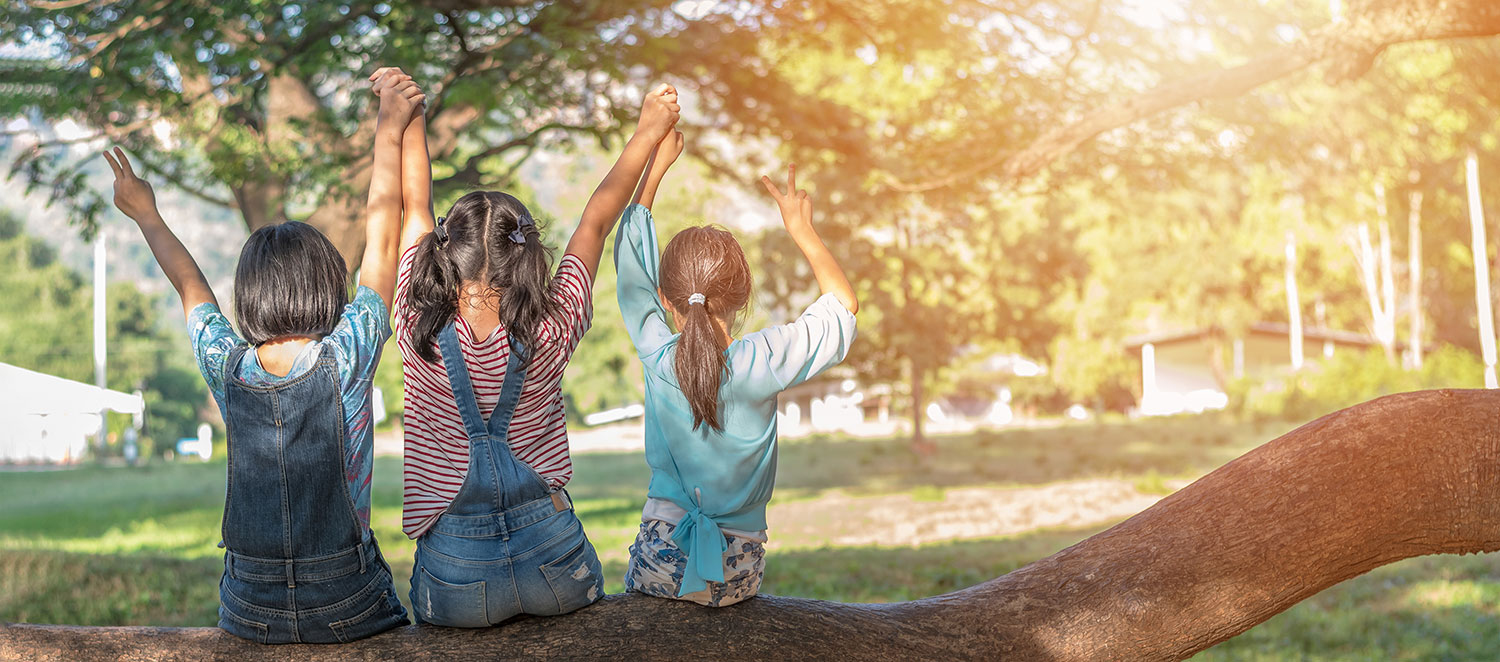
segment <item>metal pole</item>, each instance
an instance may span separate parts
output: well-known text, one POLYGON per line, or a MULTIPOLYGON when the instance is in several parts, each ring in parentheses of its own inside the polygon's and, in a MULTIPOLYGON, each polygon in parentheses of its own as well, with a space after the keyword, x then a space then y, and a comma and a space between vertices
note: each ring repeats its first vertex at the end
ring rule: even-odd
MULTIPOLYGON (((96 233, 94 241, 94 307, 93 332, 95 385, 102 389, 106 387, 106 300, 105 296, 106 280, 106 249, 102 229, 96 233)), ((107 424, 105 418, 105 410, 100 410, 100 427, 97 433, 96 448, 102 450, 106 444, 107 424)))

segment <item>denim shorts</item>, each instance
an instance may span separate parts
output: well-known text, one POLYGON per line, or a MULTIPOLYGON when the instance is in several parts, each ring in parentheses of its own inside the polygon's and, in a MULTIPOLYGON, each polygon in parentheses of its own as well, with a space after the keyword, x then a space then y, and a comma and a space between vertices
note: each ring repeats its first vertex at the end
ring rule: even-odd
POLYGON ((381 557, 372 540, 365 543, 363 556, 355 550, 323 559, 299 560, 289 566, 284 560, 265 560, 228 553, 220 586, 219 627, 232 634, 259 643, 347 643, 408 623, 405 611, 395 594, 390 568, 381 557))
POLYGON ((461 517, 445 514, 418 540, 410 595, 417 622, 456 627, 487 627, 521 614, 547 616, 567 613, 591 604, 603 596, 602 569, 596 553, 573 510, 556 510, 551 499, 543 499, 506 511, 503 516, 461 517))

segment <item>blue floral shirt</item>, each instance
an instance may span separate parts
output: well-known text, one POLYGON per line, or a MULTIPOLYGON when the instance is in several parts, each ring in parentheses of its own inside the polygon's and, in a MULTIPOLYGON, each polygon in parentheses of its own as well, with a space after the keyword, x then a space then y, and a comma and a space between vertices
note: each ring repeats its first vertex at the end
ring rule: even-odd
POLYGON ((722 431, 703 425, 694 430, 692 411, 677 382, 674 364, 678 335, 667 325, 668 314, 657 297, 660 255, 650 210, 634 204, 625 213, 618 230, 615 248, 617 295, 624 322, 642 362, 645 385, 644 441, 646 458, 652 472, 647 497, 669 501, 685 511, 671 536, 689 559, 680 595, 704 589, 706 580, 724 582, 721 560, 726 542, 720 528, 750 532, 766 530, 766 506, 772 495, 776 463, 776 414, 778 393, 809 379, 844 359, 855 337, 855 317, 831 294, 822 295, 792 323, 769 327, 735 339, 725 351, 729 369, 719 391, 722 431))
MULTIPOLYGON (((271 386, 300 376, 313 368, 324 351, 333 352, 338 370, 346 429, 346 482, 365 536, 369 537, 370 493, 373 456, 372 379, 384 344, 391 334, 388 308, 378 294, 368 287, 360 286, 353 301, 345 307, 340 321, 329 335, 304 347, 294 361, 292 369, 284 376, 273 375, 262 368, 254 351, 246 352, 235 374, 247 383, 257 386, 271 386)), ((234 346, 244 343, 216 304, 204 303, 194 308, 188 318, 189 336, 199 368, 224 418, 228 418, 225 408, 226 387, 224 377, 225 362, 234 346)))

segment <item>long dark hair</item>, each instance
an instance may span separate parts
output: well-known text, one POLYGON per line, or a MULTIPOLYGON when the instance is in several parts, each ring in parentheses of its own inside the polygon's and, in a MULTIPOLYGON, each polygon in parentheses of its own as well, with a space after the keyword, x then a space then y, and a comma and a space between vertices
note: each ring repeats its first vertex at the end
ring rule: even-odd
POLYGON ((719 228, 702 226, 683 230, 669 242, 663 253, 660 271, 660 288, 662 296, 676 310, 681 321, 681 336, 676 346, 674 366, 679 385, 689 403, 694 419, 693 430, 704 423, 717 432, 723 429, 719 409, 718 394, 724 374, 728 367, 724 352, 727 348, 720 337, 715 320, 723 320, 728 327, 746 306, 751 295, 752 279, 742 248, 730 232, 719 228), (703 295, 701 303, 697 302, 695 294, 703 295))
POLYGON ((502 192, 477 191, 465 195, 455 202, 442 224, 446 239, 439 239, 439 232, 428 233, 419 242, 406 295, 412 343, 421 357, 432 363, 442 360, 434 344, 439 332, 458 315, 459 288, 467 282, 479 283, 498 297, 498 317, 508 333, 534 355, 537 327, 554 310, 548 293, 551 275, 551 250, 541 242, 539 230, 526 207, 517 198, 502 192))
POLYGON ((310 336, 321 338, 331 333, 339 321, 348 299, 346 263, 332 243, 316 228, 301 222, 287 222, 262 227, 252 233, 243 246, 236 268, 234 284, 234 310, 241 335, 249 344, 257 346, 275 338, 290 336, 310 336))

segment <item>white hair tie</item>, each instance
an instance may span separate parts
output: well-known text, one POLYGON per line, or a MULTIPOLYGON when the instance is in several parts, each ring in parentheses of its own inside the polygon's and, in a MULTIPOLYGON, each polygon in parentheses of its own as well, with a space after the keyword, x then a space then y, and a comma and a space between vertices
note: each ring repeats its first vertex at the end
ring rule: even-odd
POLYGON ((688 303, 690 306, 695 304, 704 305, 707 299, 704 294, 695 292, 690 295, 688 299, 688 303))

